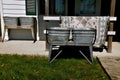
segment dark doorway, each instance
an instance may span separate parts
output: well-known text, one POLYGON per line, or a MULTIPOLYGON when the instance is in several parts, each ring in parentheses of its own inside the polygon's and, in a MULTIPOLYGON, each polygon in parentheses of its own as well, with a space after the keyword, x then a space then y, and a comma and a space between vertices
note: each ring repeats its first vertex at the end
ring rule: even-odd
POLYGON ((39 5, 38 3, 39 7, 39 11, 38 9, 39 12, 39 15, 45 15, 45 0, 39 0, 39 5))
POLYGON ((111 0, 101 0, 101 16, 109 16, 110 14, 110 8, 111 0))
POLYGON ((74 16, 75 14, 75 0, 68 0, 68 16, 74 16))
POLYGON ((114 37, 114 41, 116 41, 120 42, 120 0, 116 0, 116 7, 115 16, 117 17, 117 21, 115 21, 114 31, 115 30, 116 31, 116 35, 114 37))
MULTIPOLYGON (((114 22, 114 31, 116 31, 116 35, 113 36, 113 41, 115 41, 120 42, 120 0, 116 0, 116 5, 115 16, 117 17, 117 21, 114 22)), ((111 4, 111 0, 101 0, 101 16, 110 16, 110 10, 111 4)))

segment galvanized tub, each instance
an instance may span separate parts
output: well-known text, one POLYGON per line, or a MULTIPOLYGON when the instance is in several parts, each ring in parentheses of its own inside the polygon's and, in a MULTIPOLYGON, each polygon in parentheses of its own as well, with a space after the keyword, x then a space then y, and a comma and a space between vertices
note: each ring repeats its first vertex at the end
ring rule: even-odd
POLYGON ((4 21, 4 23, 7 27, 12 28, 16 28, 18 24, 18 18, 16 17, 3 17, 4 21))
POLYGON ((73 31, 72 36, 73 34, 73 40, 75 44, 87 44, 94 43, 95 39, 95 29, 94 28, 90 28, 86 27, 87 28, 83 27, 85 28, 73 29, 72 33, 73 31))
POLYGON ((51 44, 66 44, 68 42, 69 34, 69 29, 68 28, 54 27, 50 27, 52 28, 48 28, 47 31, 47 38, 48 40, 47 41, 51 44))
POLYGON ((24 28, 28 28, 34 25, 34 19, 31 17, 22 17, 18 18, 20 19, 20 26, 24 28))

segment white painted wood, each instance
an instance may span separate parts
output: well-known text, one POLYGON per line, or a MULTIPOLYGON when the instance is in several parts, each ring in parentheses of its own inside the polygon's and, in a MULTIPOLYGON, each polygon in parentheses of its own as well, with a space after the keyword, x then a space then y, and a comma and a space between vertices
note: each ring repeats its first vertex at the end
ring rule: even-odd
POLYGON ((14 14, 25 14, 27 12, 24 10, 3 10, 4 15, 5 14, 9 13, 14 14))
POLYGON ((14 4, 15 5, 21 5, 25 4, 25 1, 12 1, 12 0, 9 2, 3 2, 3 4, 10 5, 14 4))
POLYGON ((5 14, 2 16, 6 17, 4 16, 9 17, 23 17, 27 15, 21 14, 5 14))
POLYGON ((26 16, 26 6, 25 8, 26 4, 25 6, 25 0, 1 0, 3 1, 2 4, 3 8, 2 6, 3 10, 3 16, 26 16))
POLYGON ((0 17, 1 15, 1 10, 2 12, 1 8, 2 8, 1 0, 0 1, 0 17))
POLYGON ((43 20, 60 20, 60 17, 58 16, 45 16, 44 15, 43 20))
POLYGON ((3 0, 3 4, 23 4, 21 5, 25 4, 25 0, 3 0))
POLYGON ((17 9, 15 8, 20 9, 22 10, 27 8, 24 7, 26 6, 24 5, 8 5, 4 4, 3 7, 3 9, 17 9))
POLYGON ((117 21, 117 17, 110 17, 110 21, 117 21))
POLYGON ((107 35, 116 35, 116 31, 108 31, 107 35))
POLYGON ((7 17, 33 17, 37 18, 37 16, 29 15, 21 15, 23 14, 19 15, 20 14, 16 15, 13 14, 9 15, 11 14, 5 14, 4 17, 6 16, 7 17))
POLYGON ((2 5, 3 1, 4 0, 1 0, 0 3, 1 15, 1 26, 2 38, 3 40, 4 30, 5 30, 4 27, 3 14, 3 3, 2 5))

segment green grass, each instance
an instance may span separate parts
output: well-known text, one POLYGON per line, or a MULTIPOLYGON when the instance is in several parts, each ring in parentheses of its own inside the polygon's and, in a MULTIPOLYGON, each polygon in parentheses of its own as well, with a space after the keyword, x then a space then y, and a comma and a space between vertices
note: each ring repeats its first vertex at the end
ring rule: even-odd
POLYGON ((48 59, 47 57, 33 56, 29 56, 9 55, 0 55, 0 80, 108 80, 108 78, 107 76, 102 69, 99 64, 97 60, 98 59, 94 59, 94 63, 92 65, 88 63, 85 59, 56 59, 52 64, 48 63, 48 59))

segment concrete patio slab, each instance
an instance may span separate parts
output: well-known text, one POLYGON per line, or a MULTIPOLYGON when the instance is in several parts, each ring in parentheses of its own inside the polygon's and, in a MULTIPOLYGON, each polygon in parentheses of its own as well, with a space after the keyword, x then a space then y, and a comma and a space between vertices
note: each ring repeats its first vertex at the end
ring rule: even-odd
POLYGON ((105 69, 105 70, 109 75, 111 79, 112 80, 120 80, 120 57, 110 56, 112 57, 100 57, 99 59, 101 63, 105 69))
MULTIPOLYGON (((12 40, 10 41, 0 42, 0 54, 17 54, 22 55, 20 54, 31 55, 48 55, 48 51, 45 50, 45 41, 36 41, 34 44, 33 41, 26 41, 22 40, 24 41, 20 40, 12 40)), ((112 53, 107 53, 106 49, 105 51, 104 49, 103 52, 93 52, 94 57, 103 57, 110 56, 114 56, 118 57, 119 56, 120 58, 120 42, 113 42, 113 48, 112 53)))
POLYGON ((26 55, 40 55, 44 56, 48 55, 48 51, 45 50, 45 41, 36 41, 34 44, 33 41, 15 41, 11 40, 13 41, 7 41, 2 43, 1 41, 0 44, 0 54, 11 54, 26 55))

